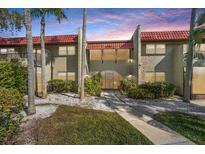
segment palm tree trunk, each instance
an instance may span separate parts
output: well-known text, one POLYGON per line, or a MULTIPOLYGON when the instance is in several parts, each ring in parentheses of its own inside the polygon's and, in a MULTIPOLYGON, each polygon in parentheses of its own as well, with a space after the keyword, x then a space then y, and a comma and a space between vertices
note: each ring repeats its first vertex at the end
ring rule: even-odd
POLYGON ((29 10, 28 8, 24 10, 25 18, 26 35, 27 43, 27 61, 28 77, 28 114, 30 115, 35 113, 36 111, 35 107, 34 92, 34 64, 33 49, 32 32, 31 20, 30 13, 30 8, 29 10))
POLYGON ((81 72, 81 94, 80 96, 82 97, 80 97, 82 101, 84 98, 84 94, 85 96, 84 91, 84 87, 85 71, 85 66, 86 50, 86 23, 87 9, 84 9, 83 12, 83 28, 82 43, 82 57, 81 72))
POLYGON ((190 25, 189 40, 189 48, 187 57, 186 72, 185 83, 184 100, 186 102, 190 102, 191 92, 192 77, 193 67, 193 61, 195 46, 194 44, 193 33, 195 25, 196 11, 196 9, 192 9, 190 25))
POLYGON ((41 47, 41 78, 42 94, 42 98, 46 98, 47 96, 46 84, 45 79, 45 74, 46 68, 45 70, 46 64, 45 49, 45 16, 43 12, 41 12, 41 31, 40 35, 41 47))

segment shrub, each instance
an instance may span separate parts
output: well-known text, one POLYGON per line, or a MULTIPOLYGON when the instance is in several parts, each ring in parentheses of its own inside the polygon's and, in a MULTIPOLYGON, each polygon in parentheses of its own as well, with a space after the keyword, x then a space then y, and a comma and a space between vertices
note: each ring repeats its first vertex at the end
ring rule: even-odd
POLYGON ((102 89, 101 79, 102 77, 100 73, 98 73, 93 75, 92 74, 91 78, 89 78, 85 79, 85 90, 88 94, 96 96, 100 96, 102 89))
POLYGON ((56 79, 48 81, 48 92, 60 93, 65 92, 76 92, 77 87, 75 83, 75 81, 67 80, 66 81, 59 79, 56 79))
POLYGON ((101 82, 98 81, 91 78, 89 78, 85 80, 85 90, 88 94, 96 96, 100 96, 102 88, 102 86, 101 82))
POLYGON ((8 88, 12 88, 16 89, 22 93, 25 94, 27 91, 27 72, 26 67, 23 66, 19 63, 21 62, 14 62, 4 61, 0 61, 0 87, 8 88))
POLYGON ((154 95, 154 98, 169 97, 173 96, 176 91, 176 86, 172 84, 170 84, 166 82, 148 82, 146 83, 145 83, 139 86, 140 88, 148 90, 148 91, 154 95))
POLYGON ((125 79, 126 80, 122 80, 120 84, 120 89, 124 91, 127 95, 129 97, 139 99, 156 99, 164 97, 169 97, 173 96, 176 91, 176 86, 173 85, 166 82, 149 82, 142 84, 138 86, 137 85, 133 80, 125 79))
POLYGON ((154 97, 154 95, 149 91, 145 89, 137 87, 133 87, 129 89, 127 93, 127 96, 131 98, 140 99, 153 99, 154 97))
POLYGON ((21 118, 21 115, 19 114, 23 108, 24 104, 23 103, 23 96, 18 90, 14 89, 13 89, 0 88, 0 144, 3 144, 13 136, 16 132, 18 126, 19 126, 21 118))
POLYGON ((127 94, 129 92, 131 88, 135 88, 133 89, 137 88, 137 85, 135 81, 131 79, 123 79, 125 80, 121 80, 120 83, 120 88, 121 90, 126 92, 127 94))

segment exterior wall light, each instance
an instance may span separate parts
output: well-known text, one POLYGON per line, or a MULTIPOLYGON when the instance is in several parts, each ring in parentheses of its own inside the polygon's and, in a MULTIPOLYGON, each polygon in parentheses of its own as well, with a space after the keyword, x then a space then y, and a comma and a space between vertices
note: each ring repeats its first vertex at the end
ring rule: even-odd
POLYGON ((131 63, 133 62, 133 59, 128 59, 128 62, 131 63))

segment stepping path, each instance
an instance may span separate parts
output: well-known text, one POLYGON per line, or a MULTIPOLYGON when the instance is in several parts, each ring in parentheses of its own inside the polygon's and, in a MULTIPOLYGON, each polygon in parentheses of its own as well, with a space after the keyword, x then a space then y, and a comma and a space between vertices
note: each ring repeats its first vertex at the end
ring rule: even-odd
POLYGON ((160 145, 193 145, 194 143, 183 136, 170 129, 167 127, 156 121, 150 116, 146 115, 142 113, 138 113, 141 111, 135 109, 122 101, 117 97, 113 91, 106 91, 102 94, 108 102, 111 108, 131 124, 149 139, 155 144, 160 145))

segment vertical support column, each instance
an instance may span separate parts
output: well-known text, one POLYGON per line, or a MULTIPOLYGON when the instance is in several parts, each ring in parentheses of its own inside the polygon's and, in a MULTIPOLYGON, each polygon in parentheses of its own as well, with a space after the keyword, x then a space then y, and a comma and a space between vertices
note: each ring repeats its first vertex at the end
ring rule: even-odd
POLYGON ((137 27, 137 49, 138 53, 137 51, 138 65, 138 84, 142 84, 143 81, 142 74, 143 76, 142 71, 141 54, 141 27, 139 24, 137 27))
POLYGON ((142 74, 143 76, 142 71, 141 56, 141 30, 140 25, 138 25, 136 30, 135 31, 133 35, 133 53, 134 51, 133 55, 134 63, 133 62, 134 66, 134 76, 135 74, 137 84, 141 84, 143 81, 142 74))
POLYGON ((82 63, 81 65, 82 61, 82 30, 80 27, 78 30, 78 85, 79 89, 77 90, 80 90, 81 86, 80 88, 81 83, 80 85, 81 79, 81 67, 82 63))

